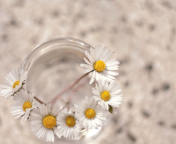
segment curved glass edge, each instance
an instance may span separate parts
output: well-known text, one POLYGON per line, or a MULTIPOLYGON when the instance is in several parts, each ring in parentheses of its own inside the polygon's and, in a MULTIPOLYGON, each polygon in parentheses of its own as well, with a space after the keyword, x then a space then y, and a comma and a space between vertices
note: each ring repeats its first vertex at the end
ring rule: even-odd
POLYGON ((58 38, 52 39, 43 43, 38 46, 27 55, 23 61, 21 65, 20 69, 25 71, 29 69, 28 68, 31 66, 33 60, 35 60, 35 58, 37 55, 43 53, 41 52, 45 50, 51 45, 59 45, 64 44, 62 45, 67 45, 71 44, 78 48, 77 50, 84 53, 85 50, 89 50, 92 46, 85 42, 81 40, 73 38, 65 37, 60 37, 62 38, 58 38))

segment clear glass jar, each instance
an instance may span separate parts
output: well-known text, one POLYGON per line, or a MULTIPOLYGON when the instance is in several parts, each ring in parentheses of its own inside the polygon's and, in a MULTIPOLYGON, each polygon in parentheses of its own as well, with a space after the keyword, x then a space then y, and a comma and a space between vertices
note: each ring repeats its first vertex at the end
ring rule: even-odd
MULTIPOLYGON (((80 40, 71 38, 60 38, 54 39, 49 41, 42 44, 36 48, 29 54, 21 65, 21 69, 28 71, 27 80, 26 86, 28 90, 36 95, 40 99, 46 103, 48 103, 64 89, 70 85, 81 76, 83 75, 83 70, 80 66, 81 63, 83 63, 84 51, 89 49, 92 46, 80 40)), ((72 89, 63 94, 61 98, 56 101, 57 105, 62 105, 69 104, 69 106, 73 106, 73 104, 79 105, 84 97, 91 95, 91 85, 89 85, 89 77, 85 77, 72 89)), ((60 139, 56 138, 55 143, 74 143, 78 144, 87 143, 91 141, 96 139, 102 129, 97 129, 99 130, 94 130, 84 133, 81 139, 77 141, 72 141, 64 139, 60 139)))

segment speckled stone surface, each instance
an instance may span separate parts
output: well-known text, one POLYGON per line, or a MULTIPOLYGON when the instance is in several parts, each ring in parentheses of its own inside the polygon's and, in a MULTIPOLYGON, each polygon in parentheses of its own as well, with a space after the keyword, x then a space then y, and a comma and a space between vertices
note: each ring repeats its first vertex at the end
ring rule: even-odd
MULTIPOLYGON (((112 118, 104 135, 100 136, 96 143, 107 144, 176 144, 176 81, 176 47, 176 0, 101 0, 97 1, 93 0, 86 1, 56 0, 49 1, 43 0, 37 0, 33 1, 29 0, 0 0, 0 83, 2 83, 4 76, 12 69, 18 67, 28 53, 41 43, 50 39, 60 37, 71 37, 80 39, 87 42, 92 45, 101 44, 110 48, 116 52, 116 56, 121 63, 119 72, 118 81, 123 90, 124 98, 123 103, 119 109, 119 114, 112 118)), ((0 97, 0 144, 35 144, 40 143, 33 135, 30 131, 28 124, 21 124, 19 120, 14 120, 10 113, 11 100, 0 97)))

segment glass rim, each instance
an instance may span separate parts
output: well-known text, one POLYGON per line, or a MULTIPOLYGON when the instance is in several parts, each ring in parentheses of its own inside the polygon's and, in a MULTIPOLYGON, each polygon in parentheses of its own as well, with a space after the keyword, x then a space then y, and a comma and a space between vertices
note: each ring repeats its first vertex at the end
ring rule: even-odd
POLYGON ((42 47, 46 46, 55 42, 68 42, 74 44, 79 44, 80 46, 84 46, 88 48, 92 47, 91 45, 79 39, 68 37, 61 37, 57 38, 51 39, 42 43, 38 45, 30 52, 29 53, 24 59, 20 67, 21 70, 26 70, 27 68, 25 67, 29 67, 31 60, 30 60, 33 55, 35 55, 36 52, 42 47))

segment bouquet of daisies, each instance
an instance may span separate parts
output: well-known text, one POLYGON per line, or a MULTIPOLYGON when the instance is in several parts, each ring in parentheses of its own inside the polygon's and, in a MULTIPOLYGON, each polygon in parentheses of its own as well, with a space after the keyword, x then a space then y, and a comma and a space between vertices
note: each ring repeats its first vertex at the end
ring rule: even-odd
MULTIPOLYGON (((75 85, 84 77, 89 76, 90 78, 89 84, 94 84, 95 85, 92 89, 92 96, 86 96, 82 101, 81 106, 74 105, 74 107, 69 107, 59 106, 55 104, 51 103, 47 104, 39 99, 32 93, 27 90, 26 86, 26 82, 27 72, 23 71, 14 70, 7 75, 1 88, 0 95, 7 98, 13 97, 14 103, 11 109, 12 114, 17 118, 21 118, 22 121, 29 121, 32 131, 37 138, 41 139, 45 138, 47 142, 54 142, 55 136, 59 138, 65 137, 66 139, 76 140, 80 138, 83 131, 91 129, 95 129, 103 125, 106 121, 108 114, 116 114, 116 110, 122 102, 122 97, 121 90, 118 85, 115 81, 115 77, 119 74, 117 73, 119 63, 117 60, 112 58, 113 52, 107 48, 99 46, 94 48, 90 48, 90 51, 85 51, 85 59, 84 57, 85 64, 80 64, 85 70, 85 74, 81 77, 73 84, 69 88, 75 85)), ((57 99, 56 97, 53 102, 57 99)))

